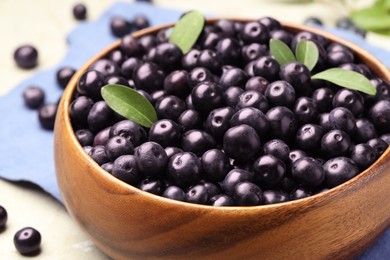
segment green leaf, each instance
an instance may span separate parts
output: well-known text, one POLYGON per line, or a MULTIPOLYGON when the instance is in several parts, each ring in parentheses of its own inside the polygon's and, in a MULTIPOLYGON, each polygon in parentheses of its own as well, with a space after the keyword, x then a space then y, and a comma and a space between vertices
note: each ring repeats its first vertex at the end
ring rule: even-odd
POLYGON ((369 31, 378 30, 385 30, 390 29, 390 15, 388 11, 384 8, 379 6, 371 6, 373 7, 364 8, 352 13, 351 18, 352 20, 357 26, 369 31))
POLYGON ((357 90, 367 94, 374 95, 376 94, 376 89, 366 77, 359 73, 339 68, 333 68, 320 72, 312 76, 312 79, 316 79, 325 80, 333 83, 342 87, 357 90))
POLYGON ((319 56, 319 51, 316 44, 310 41, 307 41, 303 40, 298 43, 296 49, 296 56, 297 60, 305 65, 310 71, 314 68, 317 63, 319 56))
POLYGON ((104 86, 101 90, 101 94, 104 100, 110 108, 119 114, 141 125, 146 127, 150 127, 157 119, 157 115, 155 110, 152 104, 143 96, 135 90, 130 88, 126 86, 114 84, 109 84, 104 86))
POLYGON ((271 39, 269 44, 270 46, 270 51, 272 55, 277 60, 280 65, 286 64, 287 63, 296 61, 294 54, 288 45, 281 41, 276 39, 271 39))
POLYGON ((187 53, 192 47, 196 42, 203 29, 205 21, 203 14, 198 11, 190 11, 180 18, 180 19, 174 26, 169 38, 169 42, 175 44, 182 50, 183 54, 187 53))

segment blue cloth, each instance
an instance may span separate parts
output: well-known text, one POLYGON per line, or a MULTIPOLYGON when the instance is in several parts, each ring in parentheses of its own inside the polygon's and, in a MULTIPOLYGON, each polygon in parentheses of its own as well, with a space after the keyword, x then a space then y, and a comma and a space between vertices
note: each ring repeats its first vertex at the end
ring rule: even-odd
MULTIPOLYGON (((22 93, 27 86, 38 85, 45 89, 47 102, 57 102, 61 95, 62 90, 56 83, 55 75, 58 69, 64 66, 79 68, 90 58, 100 50, 116 40, 111 34, 108 24, 110 18, 114 15, 120 15, 129 19, 138 14, 145 14, 150 20, 152 25, 156 25, 176 21, 180 16, 182 11, 159 8, 147 3, 116 3, 107 9, 98 20, 90 22, 83 22, 68 35, 67 40, 69 47, 68 53, 58 65, 51 69, 37 73, 17 86, 7 95, 0 97, 0 113, 1 117, 0 140, 0 177, 14 181, 24 180, 33 182, 41 187, 47 192, 59 200, 61 200, 55 177, 53 155, 53 133, 42 129, 39 124, 36 110, 28 110, 23 102, 22 93)), ((358 259, 390 259, 390 228, 373 246, 361 255, 358 259)), ((369 51, 383 62, 390 69, 390 53, 382 49, 369 45, 364 39, 348 33, 336 30, 329 30, 334 33, 356 43, 369 51)))

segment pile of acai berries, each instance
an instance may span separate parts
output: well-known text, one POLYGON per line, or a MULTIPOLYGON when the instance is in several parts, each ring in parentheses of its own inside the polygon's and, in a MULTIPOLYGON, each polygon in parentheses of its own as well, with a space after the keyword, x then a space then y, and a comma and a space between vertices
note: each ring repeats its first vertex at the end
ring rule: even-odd
POLYGON ((243 22, 220 20, 205 25, 201 34, 193 48, 184 55, 178 46, 169 42, 169 30, 162 30, 152 35, 146 35, 138 38, 128 35, 121 39, 119 47, 105 57, 98 60, 78 79, 77 89, 69 111, 75 134, 86 152, 105 170, 121 180, 142 190, 171 199, 194 203, 217 206, 249 206, 279 203, 311 196, 346 182, 373 164, 387 148, 390 142, 390 86, 359 59, 351 49, 338 43, 332 42, 319 35, 305 31, 294 33, 287 30, 276 19, 264 17, 255 21, 243 22), (135 89, 153 104, 159 119, 148 129, 119 115, 110 108, 102 98, 100 89, 107 84, 119 84, 135 89), (319 61, 311 73, 303 63, 295 62, 280 65, 270 53, 269 42, 271 38, 283 41, 293 50, 300 40, 314 41, 319 51, 319 61), (377 91, 375 95, 368 95, 358 91, 340 87, 324 80, 311 80, 312 73, 333 67, 338 67, 360 73, 369 79, 377 91))

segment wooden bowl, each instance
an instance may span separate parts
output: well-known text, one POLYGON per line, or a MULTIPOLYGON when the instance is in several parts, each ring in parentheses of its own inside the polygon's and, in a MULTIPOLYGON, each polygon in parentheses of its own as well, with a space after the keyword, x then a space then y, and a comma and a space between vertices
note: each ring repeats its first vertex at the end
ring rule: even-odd
MULTIPOLYGON (((244 259, 253 258, 276 259, 325 258, 344 258, 354 256, 369 246, 390 224, 390 153, 389 149, 369 168, 349 181, 328 191, 303 199, 275 205, 248 207, 216 207, 185 203, 163 198, 140 190, 123 182, 106 172, 86 154, 76 138, 71 124, 68 111, 79 78, 93 62, 102 57, 118 46, 118 41, 98 54, 80 69, 67 87, 59 106, 55 127, 55 161, 58 184, 66 207, 73 218, 103 252, 116 259, 201 259, 244 259)), ((390 82, 390 71, 362 48, 323 31, 304 26, 284 23, 285 27, 294 32, 304 30, 314 32, 334 41, 348 46, 379 76, 390 82)), ((155 32, 173 25, 167 25, 146 29, 133 34, 136 37, 155 32)), ((236 21, 249 21, 243 19, 236 21)))

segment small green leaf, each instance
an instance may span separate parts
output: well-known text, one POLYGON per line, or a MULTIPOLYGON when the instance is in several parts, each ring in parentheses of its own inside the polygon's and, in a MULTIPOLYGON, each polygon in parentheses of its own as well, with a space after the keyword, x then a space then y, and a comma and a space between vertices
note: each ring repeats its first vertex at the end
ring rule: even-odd
POLYGON ((371 6, 373 7, 364 8, 352 13, 351 18, 352 20, 357 26, 369 31, 376 30, 385 30, 390 28, 390 15, 388 11, 384 8, 379 6, 371 6))
POLYGON ((297 44, 296 51, 296 56, 297 60, 305 65, 310 71, 314 68, 317 63, 319 55, 319 51, 316 44, 310 41, 307 41, 303 40, 305 41, 301 41, 297 44))
POLYGON ((272 55, 277 60, 280 65, 286 64, 287 63, 296 61, 294 54, 287 44, 281 41, 276 39, 271 39, 269 44, 270 46, 270 51, 272 55))
POLYGON ((146 127, 150 127, 157 119, 157 115, 155 110, 152 104, 143 96, 135 90, 130 88, 126 86, 114 84, 109 84, 104 86, 101 90, 101 94, 103 98, 107 105, 117 113, 141 125, 146 127))
POLYGON ((203 29, 205 21, 203 14, 198 11, 190 11, 180 18, 180 19, 174 26, 169 38, 169 42, 177 45, 181 49, 184 54, 188 52, 196 42, 203 29))
POLYGON ((312 76, 312 79, 316 79, 325 80, 333 83, 342 87, 357 90, 367 94, 374 95, 376 94, 376 89, 366 77, 359 73, 339 68, 333 68, 320 72, 312 76))

